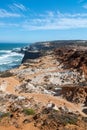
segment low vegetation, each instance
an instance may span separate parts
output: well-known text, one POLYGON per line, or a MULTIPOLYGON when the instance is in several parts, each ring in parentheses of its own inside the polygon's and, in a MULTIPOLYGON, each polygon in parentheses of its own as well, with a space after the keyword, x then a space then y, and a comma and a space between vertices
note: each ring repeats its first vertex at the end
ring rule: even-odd
POLYGON ((34 115, 35 113, 35 112, 32 108, 30 109, 24 109, 23 111, 25 115, 34 115))
POLYGON ((0 119, 4 118, 5 117, 10 117, 11 113, 7 112, 8 113, 0 112, 0 119))

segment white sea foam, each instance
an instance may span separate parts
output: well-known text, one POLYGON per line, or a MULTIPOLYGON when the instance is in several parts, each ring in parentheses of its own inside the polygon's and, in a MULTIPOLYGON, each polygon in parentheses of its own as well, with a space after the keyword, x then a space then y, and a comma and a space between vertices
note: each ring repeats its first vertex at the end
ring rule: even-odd
POLYGON ((0 60, 7 59, 5 58, 10 58, 16 56, 21 56, 22 58, 23 54, 18 53, 14 52, 9 52, 11 53, 3 54, 4 55, 0 56, 0 60))
POLYGON ((12 51, 10 50, 0 50, 0 53, 3 53, 1 52, 6 53, 10 53, 12 51))
POLYGON ((5 70, 10 69, 15 66, 20 64, 23 57, 23 54, 19 53, 13 52, 10 50, 0 50, 0 71, 1 71, 5 70))

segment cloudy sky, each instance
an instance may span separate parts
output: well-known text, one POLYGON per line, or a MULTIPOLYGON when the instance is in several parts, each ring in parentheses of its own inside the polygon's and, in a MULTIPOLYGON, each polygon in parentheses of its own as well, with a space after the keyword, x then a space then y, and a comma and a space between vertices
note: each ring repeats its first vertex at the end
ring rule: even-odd
POLYGON ((0 0, 0 42, 30 42, 50 40, 56 40, 61 39, 59 40, 72 39, 87 39, 87 0, 0 0))

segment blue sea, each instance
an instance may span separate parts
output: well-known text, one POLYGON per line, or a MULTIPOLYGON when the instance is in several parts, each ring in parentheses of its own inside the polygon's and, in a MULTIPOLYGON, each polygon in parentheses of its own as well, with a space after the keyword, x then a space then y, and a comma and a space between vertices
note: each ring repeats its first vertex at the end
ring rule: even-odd
POLYGON ((24 47, 29 46, 29 44, 17 43, 0 43, 0 71, 3 71, 8 70, 12 68, 16 67, 20 65, 23 57, 24 55, 24 54, 13 52, 12 51, 12 50, 24 47))

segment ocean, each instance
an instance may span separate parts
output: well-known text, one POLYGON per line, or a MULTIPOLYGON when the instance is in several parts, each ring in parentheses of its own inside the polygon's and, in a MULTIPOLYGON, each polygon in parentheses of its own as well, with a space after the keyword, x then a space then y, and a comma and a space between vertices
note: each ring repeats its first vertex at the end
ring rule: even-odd
POLYGON ((20 65, 23 57, 24 55, 24 54, 13 52, 12 51, 13 49, 17 49, 23 47, 29 46, 29 44, 17 43, 0 43, 0 71, 5 71, 11 69, 20 65))

